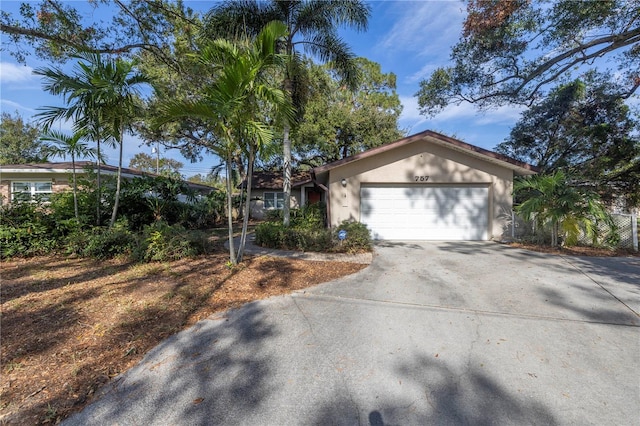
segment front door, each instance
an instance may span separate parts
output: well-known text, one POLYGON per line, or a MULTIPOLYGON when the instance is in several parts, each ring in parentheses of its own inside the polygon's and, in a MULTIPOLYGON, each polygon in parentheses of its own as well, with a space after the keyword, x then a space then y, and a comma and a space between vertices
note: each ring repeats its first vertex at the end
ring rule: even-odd
POLYGON ((306 191, 307 204, 310 205, 315 204, 321 202, 321 192, 318 190, 314 188, 307 188, 306 191))

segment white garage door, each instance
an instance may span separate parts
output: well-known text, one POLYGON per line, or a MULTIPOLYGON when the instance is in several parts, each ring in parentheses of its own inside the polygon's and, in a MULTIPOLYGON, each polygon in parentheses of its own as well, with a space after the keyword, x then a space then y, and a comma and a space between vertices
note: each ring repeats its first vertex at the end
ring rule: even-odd
POLYGON ((488 240, 488 188, 473 186, 456 187, 418 186, 403 187, 391 186, 362 186, 361 191, 361 222, 366 224, 372 232, 374 239, 390 240, 488 240))

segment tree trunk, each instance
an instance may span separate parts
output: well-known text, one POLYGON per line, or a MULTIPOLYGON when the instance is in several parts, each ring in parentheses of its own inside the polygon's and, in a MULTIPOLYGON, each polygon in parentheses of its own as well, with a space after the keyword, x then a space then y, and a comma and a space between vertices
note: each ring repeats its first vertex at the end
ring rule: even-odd
POLYGON ((97 142, 97 156, 96 163, 97 167, 96 190, 96 226, 100 226, 101 222, 101 169, 100 165, 101 161, 101 153, 100 149, 101 145, 100 142, 100 138, 98 135, 97 142))
POLYGON ((227 205, 228 227, 229 242, 230 262, 232 265, 236 265, 237 263, 236 255, 234 246, 233 235, 233 229, 232 206, 232 194, 233 186, 231 181, 232 167, 232 162, 231 155, 228 155, 226 163, 227 175, 226 183, 227 195, 227 205))
POLYGON ((250 148, 249 153, 246 182, 246 196, 244 212, 242 229, 240 243, 238 250, 237 261, 242 262, 246 241, 248 223, 250 212, 252 177, 255 158, 255 148, 252 144, 250 148))
POLYGON ((124 130, 121 130, 120 135, 119 160, 118 165, 116 187, 115 199, 111 218, 109 228, 113 227, 115 223, 117 215, 119 204, 121 185, 122 159, 123 161, 123 136, 124 130))
POLYGON ((73 186, 72 191, 73 189, 74 211, 75 217, 77 222, 79 222, 78 200, 77 199, 77 186, 76 171, 75 160, 75 156, 72 152, 71 156, 72 162, 72 167, 73 173, 72 171, 73 186))
MULTIPOLYGON (((283 131, 283 190, 284 194, 283 217, 283 226, 289 226, 290 222, 290 214, 291 182, 291 154, 290 123, 285 119, 283 131)), ((292 90, 293 90, 291 78, 285 78, 284 87, 285 96, 291 99, 292 90)))
POLYGON ((551 237, 551 246, 553 247, 557 247, 558 243, 558 223, 555 221, 552 222, 551 237))

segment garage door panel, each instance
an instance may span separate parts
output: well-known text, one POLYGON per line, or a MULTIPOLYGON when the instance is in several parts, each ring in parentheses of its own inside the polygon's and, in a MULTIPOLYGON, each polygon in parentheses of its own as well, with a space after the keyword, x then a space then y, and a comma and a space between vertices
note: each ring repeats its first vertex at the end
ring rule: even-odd
POLYGON ((488 187, 430 187, 426 186, 404 187, 362 187, 361 194, 361 221, 371 229, 375 239, 436 240, 487 240, 488 228, 488 187))

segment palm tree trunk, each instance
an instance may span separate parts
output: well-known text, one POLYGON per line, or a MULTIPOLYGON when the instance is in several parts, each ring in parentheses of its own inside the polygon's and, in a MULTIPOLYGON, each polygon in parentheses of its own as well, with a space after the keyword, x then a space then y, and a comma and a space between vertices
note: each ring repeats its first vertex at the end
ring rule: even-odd
POLYGON ((226 164, 227 174, 226 184, 227 194, 227 205, 228 227, 230 261, 232 265, 236 265, 237 263, 236 255, 234 245, 233 235, 232 198, 232 183, 231 179, 232 171, 232 161, 230 153, 227 158, 226 164))
POLYGON ((71 156, 72 162, 72 169, 73 189, 74 211, 75 217, 77 222, 79 222, 78 200, 77 199, 77 186, 76 171, 75 160, 75 156, 72 152, 71 156))
POLYGON ((115 223, 119 206, 119 202, 121 187, 121 178, 123 155, 123 143, 124 129, 121 129, 120 134, 119 158, 117 174, 116 187, 115 199, 111 218, 109 228, 113 227, 115 223))
POLYGON ((246 196, 242 229, 240 243, 237 258, 238 262, 242 262, 246 241, 248 222, 250 214, 250 208, 252 177, 255 159, 255 148, 252 143, 249 150, 246 184, 246 196))
POLYGON ((96 226, 100 226, 101 222, 101 169, 100 165, 101 165, 100 137, 98 135, 97 142, 97 157, 96 162, 97 166, 97 170, 96 187, 97 185, 96 194, 96 226))
MULTIPOLYGON (((284 194, 283 217, 283 226, 289 226, 290 222, 291 176, 291 156, 290 123, 285 119, 283 131, 283 190, 284 194)), ((284 85, 284 91, 286 96, 290 99, 293 90, 291 78, 285 78, 284 85)))

